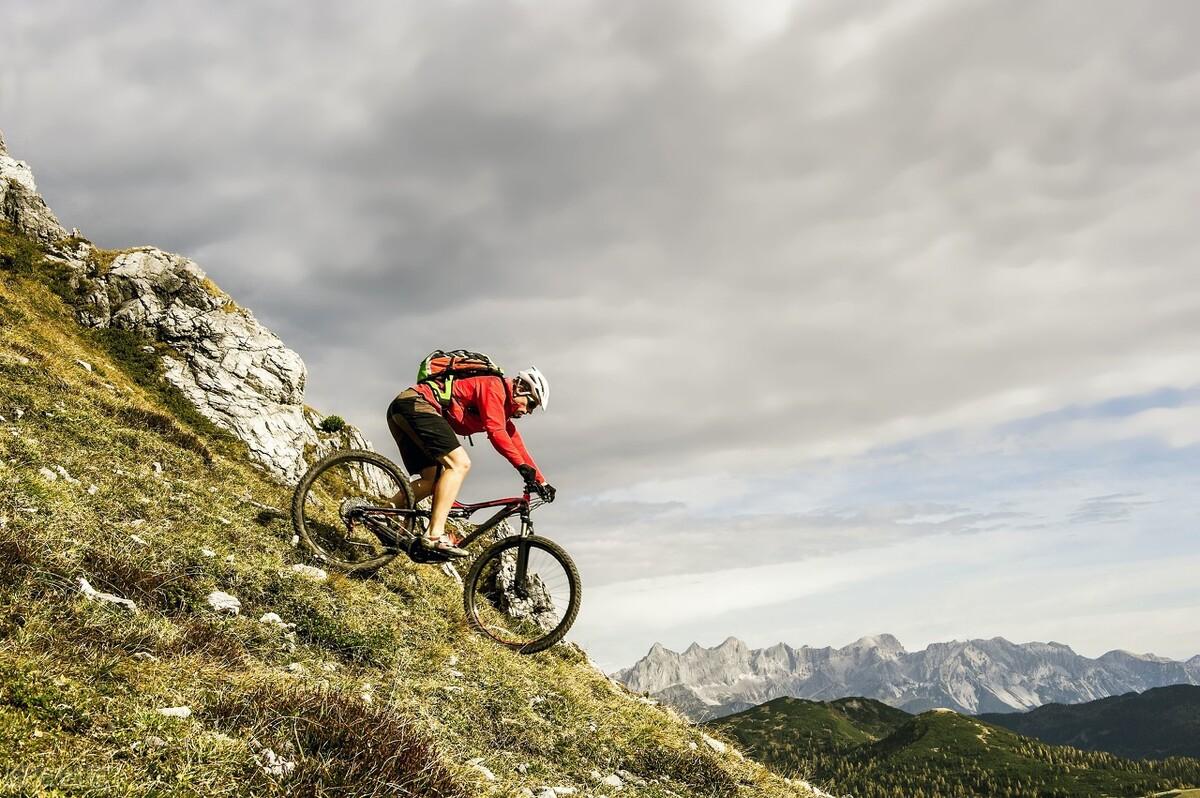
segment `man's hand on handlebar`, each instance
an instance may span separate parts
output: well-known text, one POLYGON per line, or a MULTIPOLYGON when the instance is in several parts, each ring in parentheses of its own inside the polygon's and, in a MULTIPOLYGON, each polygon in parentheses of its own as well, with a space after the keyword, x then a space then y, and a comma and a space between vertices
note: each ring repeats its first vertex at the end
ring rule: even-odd
POLYGON ((554 487, 545 483, 539 483, 536 479, 536 469, 528 464, 518 466, 518 470, 524 480, 526 492, 537 494, 542 500, 549 502, 553 502, 556 495, 556 491, 554 487))

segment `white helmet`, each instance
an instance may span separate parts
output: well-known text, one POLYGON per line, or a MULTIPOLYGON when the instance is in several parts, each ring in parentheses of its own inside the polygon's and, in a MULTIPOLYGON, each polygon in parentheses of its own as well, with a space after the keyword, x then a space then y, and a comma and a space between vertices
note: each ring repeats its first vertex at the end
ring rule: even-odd
POLYGON ((548 407, 550 387, 544 375, 536 367, 532 366, 527 370, 520 371, 517 376, 536 402, 536 406, 544 410, 548 407))

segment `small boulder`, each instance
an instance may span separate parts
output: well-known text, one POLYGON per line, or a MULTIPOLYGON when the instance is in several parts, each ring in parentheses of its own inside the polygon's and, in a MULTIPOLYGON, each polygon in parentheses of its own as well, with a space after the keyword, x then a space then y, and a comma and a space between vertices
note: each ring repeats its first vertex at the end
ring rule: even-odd
POLYGON ((327 572, 320 568, 302 564, 296 564, 291 567, 292 572, 314 579, 316 581, 325 581, 328 577, 327 572))
POLYGON ((285 777, 291 774, 297 766, 295 762, 286 760, 269 748, 263 748, 255 757, 256 761, 265 774, 279 778, 285 777))
POLYGON ((222 591, 214 591, 207 596, 207 603, 215 612, 232 616, 236 616, 240 614, 241 605, 240 600, 233 596, 222 591))
POLYGON ((168 707, 156 709, 158 713, 164 716, 175 718, 184 719, 191 717, 192 711, 190 707, 185 705, 185 706, 168 707))

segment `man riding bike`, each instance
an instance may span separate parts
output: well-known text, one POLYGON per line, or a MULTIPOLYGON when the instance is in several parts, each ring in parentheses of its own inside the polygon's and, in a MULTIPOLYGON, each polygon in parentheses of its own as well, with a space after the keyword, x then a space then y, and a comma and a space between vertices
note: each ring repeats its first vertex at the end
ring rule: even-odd
POLYGON ((429 527, 419 543, 426 548, 452 557, 463 557, 468 553, 446 534, 445 526, 450 509, 456 500, 472 462, 456 436, 485 433, 495 449, 511 463, 522 476, 528 489, 548 501, 554 500, 555 489, 545 481, 512 421, 539 407, 544 410, 548 407, 549 383, 534 366, 512 379, 494 375, 460 377, 453 380, 448 404, 443 408, 429 383, 419 383, 401 392, 391 403, 387 412, 388 425, 409 473, 420 475, 411 485, 416 502, 433 495, 429 527))

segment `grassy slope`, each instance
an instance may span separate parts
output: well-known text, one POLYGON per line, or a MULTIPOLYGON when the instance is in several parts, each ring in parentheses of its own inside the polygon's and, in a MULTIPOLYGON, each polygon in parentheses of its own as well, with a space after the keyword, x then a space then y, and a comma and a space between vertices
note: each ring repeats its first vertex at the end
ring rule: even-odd
POLYGON ((0 225, 0 695, 0 795, 521 795, 521 787, 578 786, 582 794, 606 794, 590 773, 626 770, 636 776, 624 795, 802 795, 806 793, 732 753, 717 754, 694 728, 616 688, 570 646, 526 658, 497 648, 466 630, 458 585, 437 569, 398 561, 373 580, 309 580, 287 570, 305 556, 292 546, 289 520, 265 508, 287 506, 288 490, 271 482, 243 456, 239 445, 168 410, 174 398, 136 360, 136 348, 78 328, 23 241, 0 225), (77 578, 137 602, 138 614, 82 597, 77 578), (242 600, 241 617, 219 617, 204 601, 213 589, 227 591, 242 600), (298 764, 287 779, 268 775, 255 759, 265 747, 298 764), (297 626, 292 634, 256 620, 268 611, 297 626), (189 719, 165 718, 156 709, 184 705, 194 710, 189 719), (478 757, 497 779, 490 781, 466 760, 478 757), (51 480, 40 469, 69 473, 51 480))

